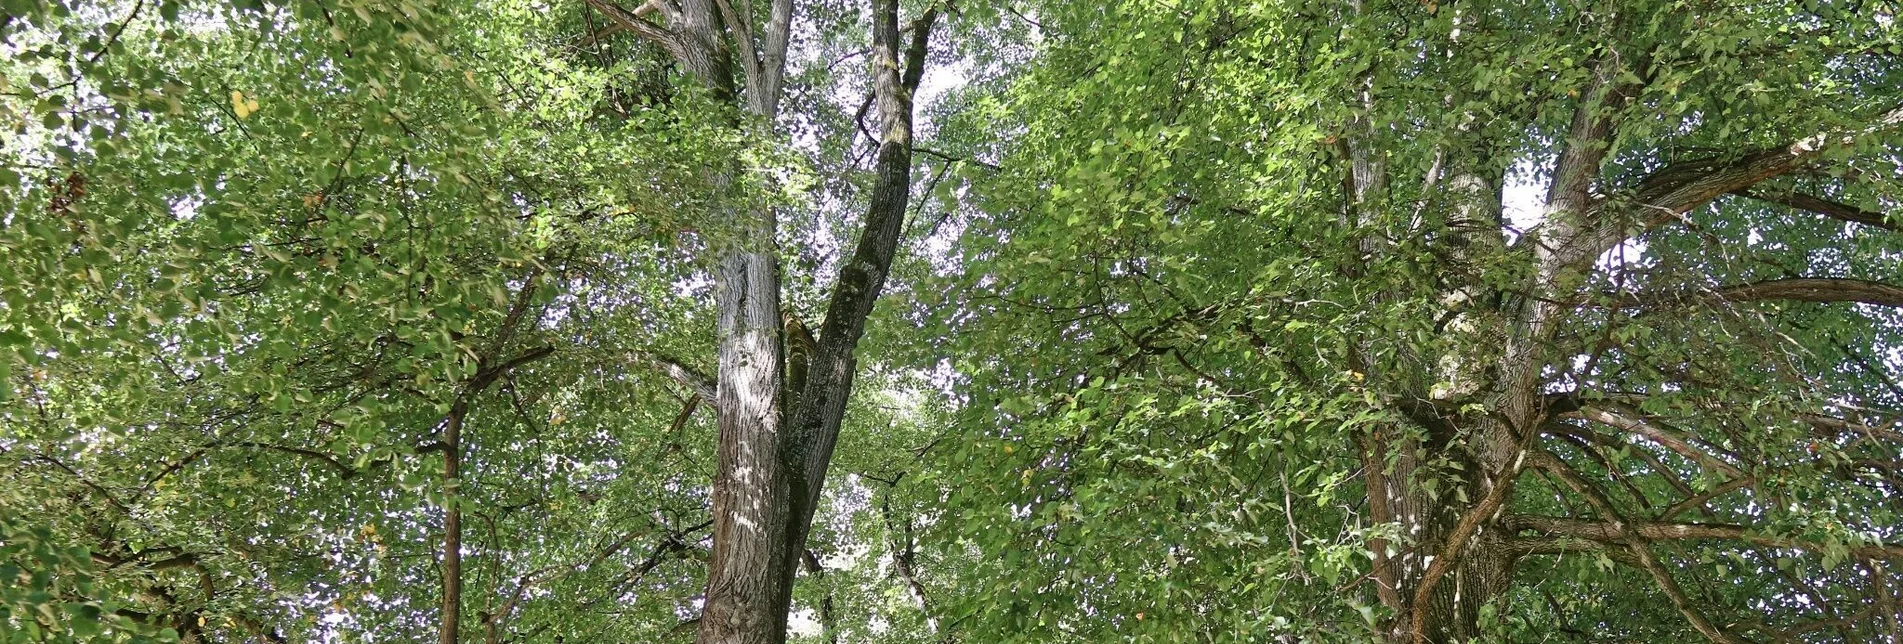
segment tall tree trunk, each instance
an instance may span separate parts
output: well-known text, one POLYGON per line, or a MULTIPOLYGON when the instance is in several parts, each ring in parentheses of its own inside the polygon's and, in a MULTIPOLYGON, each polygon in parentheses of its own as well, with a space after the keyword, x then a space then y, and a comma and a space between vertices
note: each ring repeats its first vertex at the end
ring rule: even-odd
MULTIPOLYGON (((1433 643, 1463 641, 1478 637, 1481 608, 1507 591, 1517 558, 1494 523, 1520 467, 1517 424, 1492 415, 1460 414, 1454 410, 1477 401, 1491 408, 1506 406, 1492 377, 1499 360, 1498 340, 1511 333, 1482 284, 1446 284, 1439 298, 1450 314, 1443 331, 1458 337, 1460 350, 1444 355, 1399 354, 1402 375, 1433 374, 1425 378, 1395 378, 1404 388, 1406 425, 1387 426, 1363 438, 1362 455, 1372 521, 1400 527, 1399 543, 1377 538, 1369 543, 1376 556, 1372 578, 1378 599, 1394 613, 1384 633, 1389 642, 1433 643)), ((1448 210, 1443 239, 1445 258, 1461 264, 1484 265, 1505 247, 1499 232, 1501 210, 1496 184, 1477 172, 1485 163, 1456 159, 1436 162, 1423 183, 1428 190, 1438 190, 1448 210)))
MULTIPOLYGON (((804 551, 855 377, 857 347, 867 319, 884 286, 902 232, 910 197, 912 157, 913 94, 921 80, 930 33, 937 16, 935 6, 914 22, 911 46, 899 50, 898 0, 874 0, 874 86, 882 128, 875 168, 875 179, 864 227, 852 257, 841 266, 800 398, 790 424, 785 451, 792 479, 793 517, 787 536, 791 553, 804 551)), ((789 593, 794 566, 784 569, 789 593)))
POLYGON ((776 644, 784 640, 786 582, 779 570, 793 561, 784 536, 792 509, 788 501, 787 472, 780 457, 781 329, 777 260, 765 252, 739 252, 724 261, 717 279, 720 341, 717 386, 718 463, 713 490, 713 543, 705 602, 697 640, 703 644, 776 644))

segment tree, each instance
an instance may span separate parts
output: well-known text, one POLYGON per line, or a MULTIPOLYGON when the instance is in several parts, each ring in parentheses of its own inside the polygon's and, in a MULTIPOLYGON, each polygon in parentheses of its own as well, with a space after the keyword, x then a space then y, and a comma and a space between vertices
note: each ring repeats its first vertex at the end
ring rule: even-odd
POLYGON ((966 445, 942 460, 951 512, 968 513, 942 552, 978 545, 987 606, 966 607, 982 626, 1036 639, 1342 639, 1359 632, 1390 641, 1520 640, 1556 630, 1578 637, 1735 641, 1895 635, 1897 368, 1896 153, 1900 127, 1894 8, 1826 2, 1797 5, 1351 3, 1037 5, 1046 50, 1008 94, 1008 152, 963 240, 969 257, 946 323, 962 361, 966 445))
POLYGON ((1897 383, 1903 280, 1898 231, 1903 49, 1892 3, 974 2, 361 0, 238 2, 14 0, 0 19, 0 205, 0 635, 11 641, 1052 641, 1861 641, 1903 638, 1896 584, 1903 393, 1897 383))
MULTIPOLYGON (((902 49, 897 0, 883 0, 874 4, 871 53, 873 97, 880 128, 874 182, 858 244, 842 264, 816 338, 782 311, 776 211, 764 203, 732 214, 732 239, 723 241, 716 280, 719 304, 718 368, 711 383, 669 359, 659 361, 704 396, 712 394, 720 430, 720 456, 713 488, 713 546, 698 641, 704 643, 783 642, 793 585, 834 449, 857 367, 855 354, 865 323, 890 271, 910 199, 912 156, 912 96, 921 81, 936 5, 907 27, 912 43, 902 49), (791 366, 782 361, 786 342, 793 343, 791 366)), ((662 46, 716 99, 742 96, 749 115, 759 121, 741 126, 771 132, 779 104, 795 6, 792 0, 770 2, 764 25, 725 2, 655 0, 631 12, 604 0, 589 3, 623 27, 662 46), (733 81, 729 51, 737 53, 743 89, 733 81), (663 24, 648 22, 641 13, 660 13, 663 24)), ((721 175, 712 180, 717 189, 733 180, 721 175)))

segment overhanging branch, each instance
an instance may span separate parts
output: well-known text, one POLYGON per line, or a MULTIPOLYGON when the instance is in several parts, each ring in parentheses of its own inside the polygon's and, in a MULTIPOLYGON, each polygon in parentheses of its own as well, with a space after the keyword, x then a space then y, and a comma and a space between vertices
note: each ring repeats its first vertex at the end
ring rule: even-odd
POLYGON ((1617 297, 1614 306, 1656 306, 1718 302, 1748 302, 1781 300, 1823 303, 1861 303, 1880 306, 1903 308, 1903 287, 1875 281, 1850 278, 1787 278, 1732 285, 1717 288, 1657 293, 1637 293, 1617 297))
MULTIPOLYGON (((680 53, 681 46, 678 39, 671 33, 662 27, 646 20, 635 12, 627 11, 611 0, 584 0, 588 5, 599 11, 618 26, 630 30, 643 38, 660 46, 678 57, 680 53)), ((646 6, 637 11, 645 12, 646 6)))
POLYGON ((1903 125, 1903 106, 1873 118, 1867 126, 1847 131, 1821 132, 1786 145, 1720 158, 1710 158, 1671 163, 1647 176, 1619 198, 1598 200, 1592 207, 1598 227, 1577 235, 1564 235, 1553 252, 1556 265, 1575 266, 1587 263, 1636 233, 1662 226, 1722 195, 1748 189, 1764 181, 1781 176, 1815 161, 1827 151, 1848 147, 1869 136, 1903 125), (1607 209, 1637 207, 1634 218, 1605 216, 1607 209))
POLYGON ((1746 474, 1736 467, 1692 444, 1689 438, 1677 431, 1649 421, 1637 415, 1610 408, 1583 406, 1578 413, 1586 419, 1637 435, 1659 444, 1705 467, 1722 473, 1733 479, 1745 478, 1746 474))
POLYGON ((1826 151, 1854 144, 1860 138, 1903 124, 1903 108, 1896 108, 1878 117, 1868 126, 1857 131, 1816 134, 1785 146, 1752 152, 1730 161, 1705 160, 1669 165, 1640 182, 1634 192, 1635 202, 1647 210, 1646 220, 1663 222, 1700 206, 1721 195, 1749 188, 1767 179, 1785 174, 1819 157, 1826 151))

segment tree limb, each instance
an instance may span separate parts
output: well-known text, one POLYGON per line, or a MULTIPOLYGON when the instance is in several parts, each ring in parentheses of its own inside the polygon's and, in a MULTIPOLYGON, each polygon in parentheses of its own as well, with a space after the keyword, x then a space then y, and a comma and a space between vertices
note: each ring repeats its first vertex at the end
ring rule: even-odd
POLYGON ((1667 508, 1657 516, 1656 521, 1668 521, 1680 514, 1689 510, 1702 507, 1711 500, 1728 493, 1753 485, 1757 480, 1753 477, 1731 479, 1711 489, 1684 499, 1667 508))
POLYGON ((1561 535, 1536 537, 1515 536, 1504 539, 1504 548, 1518 556, 1543 555, 1559 555, 1576 552, 1603 555, 1612 561, 1636 567, 1641 565, 1636 557, 1626 549, 1613 547, 1603 542, 1561 535))
POLYGON ((686 387, 694 394, 705 400, 717 400, 717 384, 715 380, 699 371, 690 367, 679 361, 662 355, 648 352, 637 353, 666 375, 686 387))
POLYGON ((1698 631, 1712 641, 1722 644, 1737 644, 1741 641, 1710 622, 1695 606, 1670 574, 1657 560, 1649 546, 1650 538, 1641 530, 1634 530, 1632 524, 1625 521, 1605 496, 1585 481, 1577 472, 1553 455, 1544 451, 1535 451, 1531 457, 1537 467, 1554 475, 1588 502, 1605 521, 1599 524, 1610 530, 1602 541, 1624 545, 1642 569, 1646 570, 1684 618, 1698 631))
POLYGON ((235 447, 247 447, 281 452, 317 460, 335 470, 339 473, 339 478, 347 480, 355 477, 359 472, 353 468, 339 461, 330 455, 322 452, 306 449, 259 442, 243 441, 237 441, 228 444, 235 447))
POLYGON ((1828 150, 1853 144, 1859 138, 1903 124, 1903 106, 1892 110, 1874 120, 1871 125, 1858 131, 1834 133, 1819 133, 1782 147, 1760 150, 1729 161, 1705 160, 1669 165, 1641 181, 1633 192, 1635 202, 1650 212, 1649 220, 1662 222, 1702 205, 1721 195, 1750 187, 1767 179, 1784 174, 1819 157, 1828 150))
POLYGON ((1554 240, 1553 257, 1562 265, 1575 265, 1592 260, 1636 233, 1652 229, 1674 220, 1722 195, 1750 188, 1758 183, 1788 173, 1817 159, 1827 151, 1852 145, 1862 138, 1903 124, 1903 106, 1879 115, 1867 126, 1856 130, 1817 133, 1783 146, 1758 150, 1733 157, 1700 159, 1670 164, 1643 178, 1620 199, 1600 199, 1591 207, 1596 215, 1610 209, 1638 206, 1640 212, 1635 223, 1623 218, 1594 216, 1595 228, 1554 240))
POLYGON ((1749 188, 1731 190, 1731 194, 1823 215, 1838 220, 1881 228, 1888 230, 1903 232, 1903 225, 1891 221, 1884 213, 1862 209, 1854 206, 1795 192, 1775 192, 1749 188))
POLYGON ((1577 411, 1583 418, 1638 435, 1666 447, 1705 467, 1725 474, 1733 479, 1744 478, 1746 473, 1736 467, 1692 445, 1688 438, 1676 431, 1647 421, 1635 414, 1630 414, 1599 407, 1583 406, 1577 411))
POLYGON ((593 7, 619 26, 626 29, 659 46, 678 57, 682 47, 678 38, 666 29, 641 17, 640 13, 627 11, 611 0, 584 0, 588 5, 593 7))
POLYGON ((1709 302, 1746 302, 1784 300, 1823 303, 1853 302, 1881 306, 1903 308, 1903 287, 1875 281, 1850 278, 1786 278, 1732 285, 1706 290, 1689 290, 1677 292, 1631 294, 1618 298, 1616 304, 1624 306, 1641 306, 1709 302))
MULTIPOLYGON (((1739 541, 1763 546, 1817 551, 1824 549, 1826 545, 1792 538, 1753 534, 1748 527, 1731 524, 1657 522, 1651 521, 1613 522, 1530 515, 1512 515, 1502 521, 1515 529, 1532 530, 1551 536, 1562 536, 1616 543, 1628 533, 1649 540, 1698 540, 1702 539, 1739 541)), ((1879 545, 1846 546, 1853 556, 1872 559, 1903 559, 1903 545, 1879 545)))

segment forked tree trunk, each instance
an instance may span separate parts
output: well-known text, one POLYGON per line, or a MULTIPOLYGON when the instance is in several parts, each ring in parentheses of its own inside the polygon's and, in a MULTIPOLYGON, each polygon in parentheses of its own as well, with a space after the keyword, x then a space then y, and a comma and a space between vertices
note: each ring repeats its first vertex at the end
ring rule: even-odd
MULTIPOLYGON (((716 275, 719 356, 717 377, 712 384, 676 363, 663 365, 697 392, 712 392, 719 430, 717 471, 713 487, 713 548, 697 641, 701 644, 778 644, 784 641, 793 584, 853 383, 856 347, 890 269, 908 207, 911 179, 912 95, 920 81, 935 7, 914 24, 910 47, 901 52, 897 0, 873 0, 872 74, 881 133, 865 227, 852 256, 842 262, 816 346, 810 347, 810 368, 792 374, 797 391, 789 391, 774 214, 769 207, 735 212, 731 222, 736 239, 726 244, 716 275)), ((608 0, 587 0, 611 20, 669 51, 717 100, 737 100, 732 69, 743 72, 746 106, 756 122, 739 127, 771 128, 777 110, 794 0, 772 0, 764 30, 728 3, 711 0, 647 3, 631 12, 608 0), (642 17, 661 13, 661 24, 642 17)), ((714 190, 724 192, 736 184, 737 161, 714 181, 714 190)))

